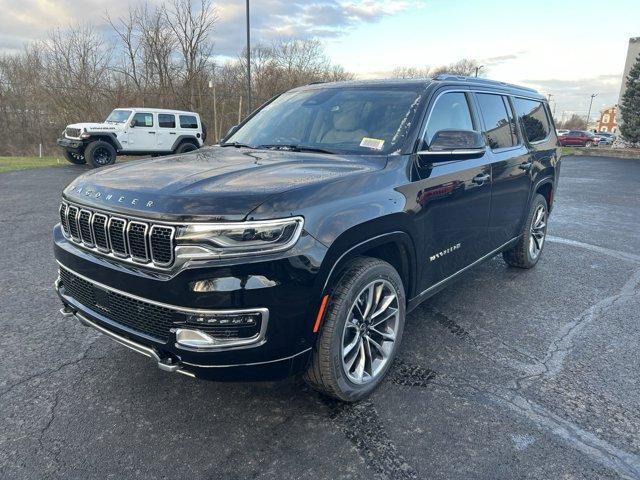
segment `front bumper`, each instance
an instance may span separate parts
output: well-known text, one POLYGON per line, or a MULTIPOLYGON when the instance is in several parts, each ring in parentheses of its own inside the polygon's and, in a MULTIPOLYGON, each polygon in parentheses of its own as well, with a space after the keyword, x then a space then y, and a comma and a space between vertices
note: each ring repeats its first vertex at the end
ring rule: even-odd
POLYGON ((318 280, 316 273, 326 249, 309 236, 303 238, 287 257, 268 261, 200 268, 189 268, 171 275, 166 275, 134 268, 93 254, 67 241, 57 225, 54 231, 54 248, 56 259, 62 268, 90 281, 101 290, 108 290, 165 306, 178 305, 177 309, 200 311, 255 310, 261 308, 268 310, 268 323, 263 341, 244 346, 204 350, 186 349, 177 344, 175 334, 165 339, 157 339, 110 319, 108 311, 89 307, 65 291, 64 281, 57 280, 56 289, 64 305, 63 312, 69 316, 75 316, 85 325, 95 328, 112 339, 152 359, 161 369, 199 378, 215 380, 277 380, 303 371, 307 366, 315 336, 311 331, 318 302, 312 299, 321 297, 315 291, 318 280), (221 291, 197 292, 191 286, 204 279, 215 279, 214 285, 222 285, 221 291), (269 279, 268 287, 252 288, 241 280, 254 276, 269 279), (239 279, 235 289, 220 280, 239 279))
POLYGON ((85 146, 83 140, 70 139, 65 137, 57 138, 57 145, 65 149, 76 152, 79 152, 83 150, 85 146))

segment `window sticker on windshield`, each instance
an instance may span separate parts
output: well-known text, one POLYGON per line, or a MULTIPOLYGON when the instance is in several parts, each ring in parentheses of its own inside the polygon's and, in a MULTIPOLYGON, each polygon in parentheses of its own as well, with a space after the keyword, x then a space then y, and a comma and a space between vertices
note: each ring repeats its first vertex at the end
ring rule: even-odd
POLYGON ((361 142, 360 145, 362 147, 369 148, 377 150, 382 150, 385 140, 381 139, 377 139, 373 138, 363 137, 361 142))

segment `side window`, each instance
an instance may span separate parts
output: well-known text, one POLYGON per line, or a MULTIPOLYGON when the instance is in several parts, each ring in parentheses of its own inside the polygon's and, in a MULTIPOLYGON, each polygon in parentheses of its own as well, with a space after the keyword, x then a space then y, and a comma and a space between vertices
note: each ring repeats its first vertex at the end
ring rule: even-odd
POLYGON ((459 92, 452 92, 444 94, 438 98, 431 111, 426 128, 425 141, 430 145, 434 135, 441 130, 474 130, 474 126, 465 93, 459 92))
POLYGON ((525 135, 530 143, 544 140, 549 134, 550 130, 550 126, 548 118, 545 112, 544 104, 541 102, 519 98, 514 98, 514 102, 515 108, 525 135))
POLYGON ((145 113, 139 112, 134 115, 133 120, 135 127, 153 127, 154 124, 153 119, 153 113, 145 113))
POLYGON ((159 114, 158 117, 158 121, 159 127, 164 128, 175 128, 176 124, 175 119, 175 115, 171 114, 159 114))
POLYGON ((197 119, 195 116, 187 115, 181 115, 179 116, 180 120, 180 127, 186 129, 196 129, 198 128, 198 124, 197 119))
POLYGON ((476 94, 479 102, 481 112, 486 128, 486 135, 490 147, 492 150, 514 146, 518 143, 505 101, 503 96, 495 94, 476 94))

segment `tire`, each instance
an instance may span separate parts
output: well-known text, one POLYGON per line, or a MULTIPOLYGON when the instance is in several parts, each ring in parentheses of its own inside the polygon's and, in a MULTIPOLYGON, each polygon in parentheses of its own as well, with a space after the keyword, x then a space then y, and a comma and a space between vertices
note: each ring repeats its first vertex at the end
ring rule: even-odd
POLYGON ((64 150, 64 156, 66 160, 73 164, 80 165, 86 164, 86 160, 84 155, 67 150, 64 150))
POLYGON ((534 267, 539 260, 544 246, 546 236, 548 217, 548 206, 545 198, 541 194, 536 194, 533 199, 531 207, 527 217, 522 235, 514 247, 503 252, 503 257, 506 263, 514 267, 528 269, 534 267))
POLYGON ((181 154, 193 151, 197 149, 198 148, 194 143, 190 142, 187 141, 182 143, 176 148, 175 153, 176 154, 181 154))
POLYGON ((98 140, 90 143, 85 150, 85 157, 90 165, 94 168, 97 168, 114 164, 116 160, 116 150, 111 144, 105 141, 98 140))
POLYGON ((587 142, 586 142, 584 146, 587 148, 589 148, 593 147, 594 143, 589 141, 587 142))
POLYGON ((392 364, 402 338, 405 316, 405 293, 401 278, 396 270, 387 262, 375 258, 359 257, 350 262, 333 289, 323 318, 322 329, 315 343, 311 364, 303 377, 310 386, 324 394, 346 402, 355 402, 371 394, 381 382, 392 364), (373 300, 368 307, 366 302, 369 298, 373 300), (382 337, 381 332, 394 339, 382 337), (376 314, 376 319, 371 319, 372 314, 376 314), (363 320, 362 312, 368 320, 363 320), (386 302, 391 298, 385 309, 386 302))

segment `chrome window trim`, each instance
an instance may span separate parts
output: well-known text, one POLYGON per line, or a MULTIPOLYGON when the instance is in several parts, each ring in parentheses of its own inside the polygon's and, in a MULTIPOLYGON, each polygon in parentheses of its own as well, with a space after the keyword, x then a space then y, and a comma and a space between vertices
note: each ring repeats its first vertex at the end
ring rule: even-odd
POLYGON ((86 246, 92 248, 95 246, 93 230, 92 224, 93 218, 93 214, 90 210, 84 209, 80 209, 77 219, 78 222, 79 232, 82 242, 86 246), (88 222, 89 231, 91 238, 86 240, 83 235, 80 220, 80 218, 83 212, 85 212, 89 215, 88 222))
POLYGON ((126 259, 129 255, 128 251, 127 228, 127 221, 125 218, 114 216, 110 216, 108 224, 109 237, 109 241, 111 248, 111 254, 118 258, 126 259), (115 221, 122 221, 123 223, 122 229, 123 243, 125 253, 118 252, 113 249, 113 244, 111 236, 111 225, 115 221))
POLYGON ((126 247, 128 252, 128 256, 133 260, 139 263, 148 263, 150 259, 149 251, 149 247, 147 237, 147 232, 149 231, 149 227, 147 223, 136 221, 128 221, 126 225, 126 234, 125 238, 126 242, 126 247), (144 258, 136 256, 132 253, 130 242, 130 233, 132 225, 142 225, 144 228, 143 237, 145 252, 145 256, 144 258))
POLYGON ((172 226, 168 225, 153 224, 150 229, 149 234, 149 245, 151 262, 156 265, 160 267, 168 267, 174 262, 175 258, 175 244, 173 243, 175 239, 176 228, 172 226), (159 262, 154 259, 153 246, 152 238, 153 234, 154 228, 168 228, 171 230, 170 239, 170 245, 172 245, 171 252, 171 259, 167 262, 159 262))
MULTIPOLYGON (((443 84, 443 90, 436 95, 427 114, 418 139, 420 140, 419 144, 425 141, 426 130, 434 107, 439 98, 445 94, 450 93, 478 93, 500 95, 507 97, 511 99, 518 98, 539 102, 545 105, 544 100, 531 96, 520 94, 506 93, 499 90, 499 86, 497 90, 488 90, 471 87, 464 88, 456 87, 449 89, 443 84)), ((492 150, 492 152, 501 151, 505 151, 525 146, 524 139, 520 139, 520 143, 516 146, 512 147, 505 147, 499 150, 492 150)), ((473 117, 474 110, 479 121, 483 122, 482 115, 474 105, 468 105, 473 117)), ((521 125, 515 107, 513 114, 516 116, 515 121, 521 131, 521 125)), ((551 122, 549 133, 545 139, 535 142, 536 144, 548 141, 551 136, 551 122)), ((484 134, 484 125, 477 125, 476 128, 480 128, 479 133, 484 134)), ((549 121, 549 116, 546 107, 545 112, 546 116, 549 121)))
POLYGON ((92 224, 91 226, 93 231, 95 248, 102 253, 108 253, 111 251, 110 238, 109 234, 108 225, 109 217, 105 214, 94 212, 92 219, 92 224), (96 241, 95 232, 95 219, 98 217, 104 218, 105 220, 103 228, 106 242, 107 246, 106 250, 99 246, 96 241))

